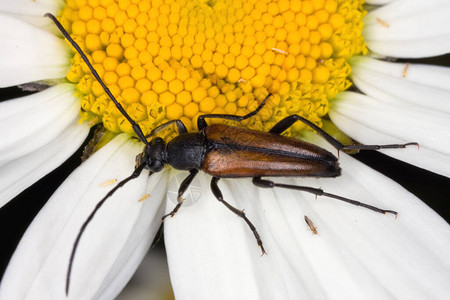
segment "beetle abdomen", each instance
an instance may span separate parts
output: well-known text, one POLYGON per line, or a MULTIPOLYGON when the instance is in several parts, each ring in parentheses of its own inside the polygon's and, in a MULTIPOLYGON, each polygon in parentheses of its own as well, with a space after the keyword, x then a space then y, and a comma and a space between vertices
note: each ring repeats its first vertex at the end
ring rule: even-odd
POLYGON ((297 139, 284 137, 276 134, 256 131, 218 124, 208 127, 205 132, 208 148, 202 168, 203 171, 217 177, 247 177, 270 176, 301 176, 324 177, 335 177, 340 175, 340 170, 337 159, 334 155, 324 149, 312 144, 297 139))

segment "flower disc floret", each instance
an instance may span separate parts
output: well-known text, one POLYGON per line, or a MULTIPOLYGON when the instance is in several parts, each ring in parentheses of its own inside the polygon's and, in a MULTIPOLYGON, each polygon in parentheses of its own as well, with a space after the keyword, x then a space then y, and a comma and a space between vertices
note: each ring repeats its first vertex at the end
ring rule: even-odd
MULTIPOLYGON (((196 0, 152 1, 90 1, 66 0, 67 4, 61 14, 61 20, 92 61, 99 74, 122 105, 147 133, 157 126, 169 120, 183 119, 190 131, 200 113, 235 113, 244 114, 253 110, 268 93, 274 94, 266 108, 246 125, 258 130, 266 130, 288 114, 300 114, 320 126, 322 117, 328 113, 329 100, 350 86, 349 75, 351 71, 347 61, 354 55, 365 54, 367 50, 362 35, 362 18, 365 13, 362 0, 333 0, 307 1, 271 0, 267 1, 221 0, 210 1, 196 0)), ((71 70, 67 75, 68 80, 76 84, 77 92, 81 99, 83 118, 89 120, 103 120, 105 128, 113 132, 125 131, 133 134, 131 128, 113 105, 78 54, 74 54, 71 70)), ((291 133, 297 132, 304 127, 300 123, 292 128, 291 133)))

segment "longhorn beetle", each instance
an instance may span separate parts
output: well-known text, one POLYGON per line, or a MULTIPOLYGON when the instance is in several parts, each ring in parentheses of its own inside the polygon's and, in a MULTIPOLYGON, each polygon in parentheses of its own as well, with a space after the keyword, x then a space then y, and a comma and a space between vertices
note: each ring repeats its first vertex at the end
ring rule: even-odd
POLYGON ((150 170, 150 174, 161 171, 166 164, 180 170, 186 170, 190 173, 180 185, 177 198, 178 202, 174 209, 168 214, 163 216, 162 220, 169 216, 173 217, 184 202, 182 196, 200 170, 212 175, 211 188, 213 195, 230 210, 245 221, 253 233, 263 255, 266 253, 261 239, 255 227, 242 211, 234 207, 224 200, 218 185, 219 178, 233 178, 252 177, 254 185, 264 188, 279 187, 307 192, 319 196, 325 196, 369 209, 384 214, 389 213, 397 215, 396 211, 383 209, 343 197, 325 192, 318 188, 277 183, 260 178, 264 176, 319 177, 335 177, 340 175, 340 169, 337 158, 330 152, 313 144, 280 135, 297 121, 301 121, 314 130, 338 150, 373 150, 391 148, 404 148, 409 145, 419 145, 415 143, 380 145, 344 145, 332 137, 316 125, 298 115, 287 116, 276 124, 267 133, 220 124, 208 126, 205 119, 220 119, 236 121, 245 120, 257 114, 271 95, 270 93, 255 110, 243 116, 224 114, 207 114, 199 116, 197 123, 199 132, 189 134, 184 124, 179 120, 171 120, 153 129, 148 135, 144 135, 138 124, 133 121, 100 78, 97 72, 81 49, 59 22, 51 13, 44 14, 53 21, 66 39, 70 42, 85 62, 106 93, 129 122, 140 141, 145 144, 144 151, 136 156, 136 167, 131 175, 120 182, 99 202, 83 224, 75 240, 69 262, 66 280, 66 294, 68 294, 74 257, 81 237, 87 226, 104 202, 129 181, 138 177, 144 169, 150 170), (173 124, 176 125, 179 135, 168 142, 154 135, 173 124))

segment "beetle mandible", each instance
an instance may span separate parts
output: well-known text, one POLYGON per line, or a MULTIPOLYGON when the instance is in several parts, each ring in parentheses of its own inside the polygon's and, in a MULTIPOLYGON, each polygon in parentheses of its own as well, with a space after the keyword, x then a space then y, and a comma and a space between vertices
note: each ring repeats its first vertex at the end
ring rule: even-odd
POLYGON ((263 255, 266 253, 261 239, 255 227, 242 211, 234 207, 224 200, 218 185, 219 178, 235 178, 252 177, 256 186, 266 188, 278 187, 302 191, 339 200, 384 214, 389 213, 397 215, 396 211, 383 209, 350 199, 325 192, 319 188, 278 183, 260 177, 270 177, 335 177, 340 175, 341 170, 336 156, 324 149, 313 144, 280 135, 297 121, 302 122, 314 130, 338 150, 374 150, 390 148, 404 148, 409 145, 419 145, 415 143, 380 145, 343 145, 319 127, 299 115, 289 115, 273 126, 267 133, 220 124, 208 126, 205 119, 222 119, 240 122, 256 115, 262 108, 271 94, 268 94, 255 110, 243 116, 224 114, 206 114, 198 117, 198 132, 188 133, 184 124, 179 120, 168 121, 152 130, 148 135, 144 135, 138 124, 129 116, 104 83, 82 50, 53 15, 49 13, 44 15, 50 18, 83 59, 108 96, 115 104, 118 109, 129 122, 140 141, 145 144, 144 151, 136 157, 136 167, 132 174, 120 182, 97 204, 80 229, 73 246, 66 278, 66 294, 68 293, 73 262, 80 239, 87 226, 105 201, 130 180, 137 178, 145 168, 150 170, 150 175, 163 169, 166 164, 178 169, 189 171, 189 175, 182 182, 178 190, 178 203, 170 213, 162 217, 163 222, 166 217, 175 215, 183 203, 182 196, 200 170, 212 175, 211 188, 213 195, 230 210, 245 221, 252 231, 263 255), (161 138, 153 136, 175 123, 179 135, 167 142, 161 138))

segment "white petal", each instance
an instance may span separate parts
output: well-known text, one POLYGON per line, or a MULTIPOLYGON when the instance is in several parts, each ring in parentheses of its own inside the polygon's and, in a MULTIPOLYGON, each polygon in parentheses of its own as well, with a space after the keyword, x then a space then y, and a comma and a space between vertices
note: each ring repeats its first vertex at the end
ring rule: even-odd
POLYGON ((172 218, 165 221, 165 237, 170 272, 176 299, 446 299, 450 290, 446 283, 450 278, 450 265, 446 253, 450 245, 450 228, 446 222, 414 196, 392 181, 341 153, 342 176, 335 179, 293 179, 277 178, 273 181, 324 188, 327 191, 400 212, 397 219, 390 215, 382 215, 366 209, 326 198, 290 190, 274 189, 256 189, 248 179, 223 179, 218 183, 225 200, 239 209, 243 209, 260 234, 268 254, 262 257, 248 226, 214 198, 209 190, 209 176, 199 175, 201 197, 193 206, 184 207, 172 218), (308 215, 318 228, 319 234, 314 236, 305 224, 304 215, 308 215))
POLYGON ((143 147, 129 140, 129 136, 121 135, 101 149, 74 171, 55 193, 35 219, 25 234, 14 255, 3 278, 0 293, 0 299, 92 299, 113 298, 129 279, 149 246, 160 224, 160 218, 163 212, 162 201, 166 183, 165 176, 153 176, 148 180, 146 171, 138 178, 130 182, 120 189, 103 205, 87 228, 80 242, 74 261, 69 296, 65 297, 65 281, 69 258, 75 238, 82 224, 98 202, 113 187, 100 185, 112 179, 121 180, 130 175, 134 168, 134 157, 143 147), (137 202, 148 190, 152 190, 150 198, 142 202, 137 202))
POLYGON ((70 124, 76 119, 80 110, 80 99, 74 96, 74 85, 70 84, 60 84, 38 93, 0 103, 0 139, 3 143, 0 147, 0 165, 32 152, 46 145, 52 141, 70 124))
POLYGON ((45 13, 49 12, 55 15, 64 8, 65 2, 61 0, 35 0, 31 1, 27 0, 17 0, 15 1, 4 1, 0 2, 0 12, 4 13, 8 15, 40 27, 44 29, 49 28, 50 23, 48 18, 41 18, 45 13))
POLYGON ((333 102, 329 115, 332 121, 342 130, 351 137, 364 144, 383 144, 417 142, 421 145, 419 150, 415 147, 409 147, 405 149, 390 149, 380 151, 388 155, 417 166, 445 176, 450 177, 450 171, 447 167, 450 163, 450 132, 446 129, 450 128, 450 119, 447 113, 439 111, 439 107, 433 110, 413 105, 406 105, 395 98, 379 100, 356 93, 346 92, 338 95, 333 102))
MULTIPOLYGON (((210 176, 201 173, 197 177, 199 181, 192 183, 196 191, 202 195, 198 200, 194 195, 195 202, 190 205, 183 205, 178 213, 172 218, 166 219, 164 227, 165 240, 169 266, 170 275, 176 299, 287 299, 290 286, 279 272, 286 265, 274 266, 274 259, 270 237, 263 237, 269 255, 260 257, 261 253, 256 244, 254 237, 244 221, 235 215, 213 197, 209 187, 210 176)), ((219 186, 227 202, 239 209, 245 208, 246 214, 261 233, 263 229, 258 214, 275 202, 257 199, 256 189, 246 178, 238 180, 220 180, 219 186)), ((303 287, 309 283, 298 282, 297 286, 292 286, 291 293, 299 298, 304 295, 303 287)), ((175 205, 173 198, 169 198, 166 213, 171 211, 175 205)), ((169 192, 176 190, 176 184, 172 185, 174 181, 173 177, 170 181, 169 192)), ((176 181, 180 181, 183 176, 175 173, 176 181)))
POLYGON ((366 0, 365 3, 373 5, 382 5, 393 2, 398 1, 400 0, 366 0))
POLYGON ((450 13, 450 4, 447 0, 421 1, 403 1, 394 1, 394 2, 370 12, 364 19, 365 24, 363 34, 370 50, 385 56, 415 58, 433 56, 444 54, 450 52, 450 20, 448 16, 450 13))
POLYGON ((60 0, 35 0, 31 1, 27 0, 17 0, 13 1, 2 1, 0 4, 0 11, 6 13, 22 15, 41 16, 48 12, 52 13, 56 13, 64 7, 64 1, 60 0))
POLYGON ((366 94, 374 98, 388 101, 392 98, 396 98, 398 102, 403 101, 406 105, 413 104, 445 112, 450 113, 450 88, 448 84, 450 81, 450 68, 445 67, 404 63, 397 63, 387 62, 361 56, 351 59, 353 81, 358 88, 366 94))
POLYGON ((170 282, 169 274, 165 252, 157 245, 158 248, 151 250, 146 256, 131 280, 122 292, 118 296, 115 300, 124 300, 155 299, 153 300, 162 299, 173 299, 173 293, 170 282))
MULTIPOLYGON (((96 299, 115 299, 131 278, 145 256, 161 225, 161 218, 163 215, 165 207, 165 200, 167 189, 168 171, 165 170, 160 173, 156 173, 148 179, 145 191, 150 197, 146 199, 136 219, 134 226, 130 231, 128 239, 123 242, 123 248, 120 254, 116 259, 115 265, 111 267, 110 274, 106 278, 112 277, 109 282, 106 279, 102 284, 103 291, 97 293, 96 299)), ((122 212, 122 218, 129 223, 129 212, 122 212)), ((108 229, 112 236, 116 231, 113 227, 108 229)), ((106 247, 103 243, 98 249, 100 251, 106 247)), ((83 282, 79 288, 83 290, 83 282)), ((128 192, 126 199, 130 199, 128 192)))
POLYGON ((70 56, 69 49, 63 40, 46 31, 21 20, 0 13, 0 39, 3 43, 0 49, 0 87, 12 86, 33 81, 51 79, 64 78, 70 68, 70 56))
POLYGON ((0 167, 0 207, 7 203, 11 199, 62 164, 68 158, 79 148, 86 138, 89 132, 89 127, 86 125, 80 125, 75 118, 72 123, 66 127, 62 128, 56 139, 31 152, 5 164, 0 167))

